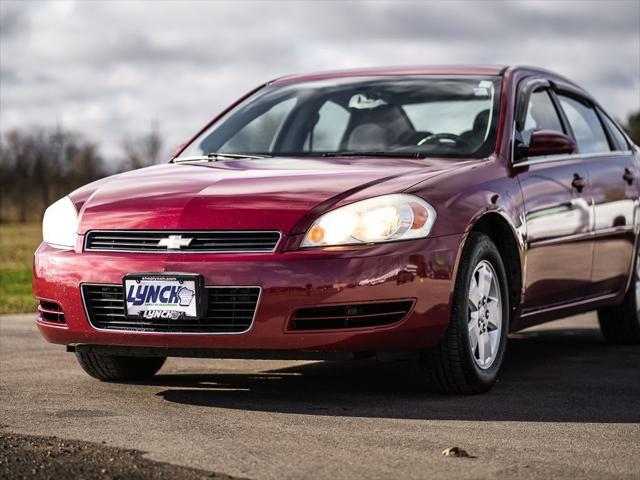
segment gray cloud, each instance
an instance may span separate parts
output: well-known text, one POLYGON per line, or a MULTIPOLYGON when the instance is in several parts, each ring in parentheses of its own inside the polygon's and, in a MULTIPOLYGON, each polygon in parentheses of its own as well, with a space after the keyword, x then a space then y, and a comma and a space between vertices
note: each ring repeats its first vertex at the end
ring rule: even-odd
POLYGON ((640 106, 640 2, 636 1, 478 1, 272 2, 134 2, 128 1, 40 2, 1 0, 0 5, 0 75, 0 130, 34 124, 47 125, 61 123, 99 141, 107 156, 117 156, 123 136, 142 132, 155 120, 166 137, 167 151, 187 138, 212 116, 256 84, 287 73, 381 65, 452 63, 535 64, 558 71, 590 90, 613 115, 620 119, 640 106))
POLYGON ((22 3, 12 2, 2 2, 0 5, 0 38, 4 39, 8 39, 19 34, 27 23, 29 11, 36 4, 27 2, 22 3))

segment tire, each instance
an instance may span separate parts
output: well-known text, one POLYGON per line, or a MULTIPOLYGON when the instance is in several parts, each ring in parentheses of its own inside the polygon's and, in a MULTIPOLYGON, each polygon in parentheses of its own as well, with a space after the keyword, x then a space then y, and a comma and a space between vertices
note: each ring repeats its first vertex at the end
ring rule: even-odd
POLYGON ((165 357, 130 357, 103 355, 92 353, 80 353, 76 352, 76 356, 81 366, 86 373, 95 378, 102 381, 109 381, 113 382, 143 380, 147 380, 151 378, 160 370, 166 359, 165 357))
POLYGON ((632 276, 628 290, 622 303, 618 305, 600 308, 598 311, 598 318, 602 334, 607 342, 614 344, 640 344, 640 250, 636 254, 632 276))
POLYGON ((441 343, 434 348, 422 352, 419 364, 422 380, 430 391, 461 394, 474 394, 488 391, 495 383, 504 358, 509 324, 509 299, 507 277, 501 257, 495 245, 488 236, 478 232, 471 232, 464 247, 455 282, 450 323, 441 343), (486 271, 495 276, 490 282, 490 292, 486 295, 486 271), (483 275, 482 288, 479 282, 479 275, 483 275), (477 341, 475 349, 472 345, 472 337, 477 341), (489 351, 493 354, 487 354, 487 338, 489 342, 489 351), (489 303, 483 304, 484 298, 489 298, 489 303), (484 315, 489 309, 489 316, 484 315), (481 342, 483 352, 480 352, 481 342))

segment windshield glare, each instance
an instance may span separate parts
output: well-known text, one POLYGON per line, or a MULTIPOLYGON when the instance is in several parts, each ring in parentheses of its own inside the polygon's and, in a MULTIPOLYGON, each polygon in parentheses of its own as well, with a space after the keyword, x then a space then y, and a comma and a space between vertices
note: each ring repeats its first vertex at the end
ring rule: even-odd
POLYGON ((495 146, 498 103, 500 95, 500 77, 461 77, 455 78, 406 76, 339 80, 269 85, 239 104, 192 142, 176 160, 216 153, 277 156, 322 156, 366 153, 415 156, 483 157, 492 153, 495 146))

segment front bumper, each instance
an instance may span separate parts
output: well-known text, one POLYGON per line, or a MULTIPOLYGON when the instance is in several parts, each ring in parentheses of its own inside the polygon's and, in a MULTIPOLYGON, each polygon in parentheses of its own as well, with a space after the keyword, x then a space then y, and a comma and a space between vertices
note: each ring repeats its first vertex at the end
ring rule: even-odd
POLYGON ((43 243, 36 252, 34 263, 34 294, 37 298, 57 302, 61 305, 66 321, 64 326, 52 324, 38 317, 37 324, 42 334, 49 342, 68 345, 79 344, 186 349, 281 350, 309 350, 331 352, 366 352, 425 348, 438 344, 449 322, 454 266, 462 235, 449 236, 353 248, 332 248, 269 254, 204 254, 83 252, 58 250, 43 243), (202 274, 206 286, 261 286, 262 293, 252 326, 248 332, 240 334, 192 334, 106 331, 93 328, 88 321, 83 304, 80 285, 84 283, 101 284, 120 284, 124 275, 138 272, 177 272, 202 274), (415 299, 414 307, 403 320, 388 326, 310 331, 291 331, 288 327, 293 312, 298 308, 399 299, 415 299))

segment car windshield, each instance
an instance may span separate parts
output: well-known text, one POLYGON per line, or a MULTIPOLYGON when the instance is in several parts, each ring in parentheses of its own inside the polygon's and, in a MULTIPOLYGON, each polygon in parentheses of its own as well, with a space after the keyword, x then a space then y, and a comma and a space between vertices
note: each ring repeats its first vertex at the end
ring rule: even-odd
POLYGON ((485 157, 494 151, 497 126, 497 113, 500 94, 500 77, 459 77, 455 78, 404 76, 313 81, 290 84, 277 83, 266 86, 235 107, 195 139, 178 157, 177 161, 210 157, 217 159, 230 158, 234 155, 315 157, 339 155, 406 156, 485 157))

